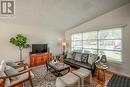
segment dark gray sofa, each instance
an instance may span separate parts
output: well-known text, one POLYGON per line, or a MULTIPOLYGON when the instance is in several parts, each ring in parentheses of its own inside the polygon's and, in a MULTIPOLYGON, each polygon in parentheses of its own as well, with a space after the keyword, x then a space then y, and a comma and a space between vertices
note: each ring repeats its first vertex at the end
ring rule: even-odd
POLYGON ((88 69, 92 71, 92 74, 95 70, 95 62, 97 61, 98 57, 96 54, 84 53, 74 52, 70 52, 72 53, 68 53, 66 58, 64 59, 64 63, 65 63, 73 67, 78 68, 82 67, 88 69))

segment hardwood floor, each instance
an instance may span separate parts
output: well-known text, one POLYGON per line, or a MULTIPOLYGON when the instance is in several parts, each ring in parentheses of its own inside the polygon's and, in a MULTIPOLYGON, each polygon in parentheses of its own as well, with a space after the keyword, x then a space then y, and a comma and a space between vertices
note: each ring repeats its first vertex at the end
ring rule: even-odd
POLYGON ((106 86, 109 81, 111 78, 113 74, 112 72, 106 71, 105 74, 105 81, 98 80, 96 71, 94 75, 92 78, 92 80, 98 84, 98 87, 108 87, 106 86))

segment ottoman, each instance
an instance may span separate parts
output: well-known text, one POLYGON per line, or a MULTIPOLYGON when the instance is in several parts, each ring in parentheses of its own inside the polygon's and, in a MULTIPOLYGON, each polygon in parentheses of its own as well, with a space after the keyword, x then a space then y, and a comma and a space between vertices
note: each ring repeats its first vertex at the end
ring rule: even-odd
POLYGON ((80 87, 80 78, 74 74, 70 72, 65 75, 61 77, 58 77, 56 80, 56 87, 80 87))
POLYGON ((80 87, 88 87, 91 82, 91 78, 92 80, 91 75, 91 71, 88 71, 90 70, 83 68, 81 68, 79 69, 71 72, 80 77, 80 87))

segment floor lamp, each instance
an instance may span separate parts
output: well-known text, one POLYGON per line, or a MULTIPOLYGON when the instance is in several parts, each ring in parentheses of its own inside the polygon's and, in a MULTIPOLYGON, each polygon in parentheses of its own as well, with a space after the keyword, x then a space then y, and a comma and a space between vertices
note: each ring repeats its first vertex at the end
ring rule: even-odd
POLYGON ((64 56, 66 47, 66 42, 62 42, 63 54, 64 56))

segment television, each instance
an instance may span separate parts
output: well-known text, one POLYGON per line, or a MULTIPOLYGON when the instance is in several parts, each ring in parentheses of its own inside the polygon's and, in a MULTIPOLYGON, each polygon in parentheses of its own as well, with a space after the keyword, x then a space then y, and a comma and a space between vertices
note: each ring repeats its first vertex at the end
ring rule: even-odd
POLYGON ((38 53, 43 53, 48 52, 48 45, 46 44, 32 44, 32 52, 33 54, 38 53))

